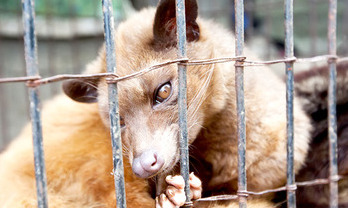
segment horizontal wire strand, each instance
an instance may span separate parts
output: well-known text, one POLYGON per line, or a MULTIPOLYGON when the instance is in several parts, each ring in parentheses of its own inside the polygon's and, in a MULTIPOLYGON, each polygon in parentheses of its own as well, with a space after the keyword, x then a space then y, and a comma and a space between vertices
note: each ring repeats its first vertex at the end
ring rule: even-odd
POLYGON ((246 60, 246 57, 227 57, 217 58, 198 60, 190 60, 186 58, 176 59, 151 66, 134 73, 120 77, 120 76, 114 73, 108 73, 86 74, 64 74, 56 75, 44 78, 37 76, 12 77, 6 78, 0 78, 0 84, 5 83, 24 82, 28 82, 29 87, 33 87, 37 86, 51 83, 71 79, 83 79, 102 78, 106 78, 107 83, 114 83, 122 81, 141 76, 149 72, 172 64, 195 65, 208 65, 220 63, 234 62, 239 61, 244 63, 242 64, 235 63, 236 66, 250 67, 257 66, 264 66, 282 63, 291 62, 302 64, 303 63, 310 63, 335 59, 337 60, 337 63, 346 62, 348 61, 348 57, 341 57, 330 55, 323 55, 307 58, 298 58, 294 57, 286 59, 280 59, 268 61, 258 61, 246 60))
POLYGON ((296 190, 298 186, 299 187, 313 186, 318 185, 323 185, 328 184, 333 181, 336 182, 341 181, 339 180, 344 180, 348 179, 348 175, 337 175, 335 176, 330 178, 316 179, 310 181, 298 182, 295 183, 294 186, 285 186, 274 189, 270 189, 258 192, 247 191, 238 193, 235 195, 221 195, 209 197, 201 198, 193 201, 196 202, 210 201, 229 200, 236 200, 241 195, 245 196, 246 195, 253 195, 258 196, 270 193, 274 193, 283 191, 292 190, 296 190))
MULTIPOLYGON (((86 80, 96 78, 105 78, 108 83, 114 83, 138 77, 151 71, 156 70, 171 64, 194 65, 207 65, 220 63, 235 62, 235 66, 239 62, 243 62, 242 66, 247 67, 260 66, 264 66, 289 62, 300 63, 298 64, 333 60, 334 58, 339 63, 348 61, 348 57, 340 57, 333 55, 323 55, 306 58, 298 58, 294 57, 285 59, 280 59, 268 61, 258 61, 246 60, 246 57, 237 56, 235 57, 227 57, 197 60, 190 60, 186 58, 176 59, 151 66, 134 73, 121 77, 114 73, 81 74, 62 74, 44 78, 40 76, 30 76, 18 77, 0 78, 0 84, 7 83, 26 82, 28 87, 37 87, 37 86, 51 83, 71 79, 79 79, 86 80)), ((299 186, 309 186, 329 184, 330 182, 344 180, 348 179, 348 175, 336 175, 336 176, 329 178, 310 180, 312 181, 297 182, 292 186, 285 186, 274 189, 270 189, 258 192, 247 191, 239 192, 235 195, 222 195, 202 198, 192 201, 195 202, 229 200, 235 200, 239 198, 239 196, 257 195, 261 195, 289 190, 295 190, 299 186)))

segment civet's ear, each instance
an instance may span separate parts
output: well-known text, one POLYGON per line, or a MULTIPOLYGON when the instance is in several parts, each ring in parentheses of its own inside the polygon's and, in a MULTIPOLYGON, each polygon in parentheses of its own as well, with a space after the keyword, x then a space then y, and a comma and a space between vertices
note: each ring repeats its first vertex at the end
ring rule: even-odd
POLYGON ((94 78, 90 79, 85 79, 83 80, 75 79, 64 81, 62 86, 64 93, 72 99, 79 102, 88 103, 92 103, 97 102, 97 97, 98 93, 97 91, 97 87, 99 80, 98 78, 94 78))
MULTIPOLYGON (((154 42, 155 46, 165 48, 176 46, 177 40, 176 33, 177 29, 176 24, 176 11, 175 0, 160 0, 156 11, 153 29, 154 37, 154 42)), ((199 27, 196 21, 198 14, 198 6, 196 0, 186 0, 185 3, 186 25, 186 31, 187 41, 189 42, 198 40, 200 34, 199 27)))

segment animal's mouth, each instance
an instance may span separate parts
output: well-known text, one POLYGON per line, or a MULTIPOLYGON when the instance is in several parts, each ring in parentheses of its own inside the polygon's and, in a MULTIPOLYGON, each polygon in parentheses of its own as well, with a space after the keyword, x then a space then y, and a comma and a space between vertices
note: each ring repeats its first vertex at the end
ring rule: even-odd
POLYGON ((142 178, 151 178, 155 176, 161 172, 159 172, 154 174, 151 172, 147 172, 149 171, 144 170, 141 172, 137 172, 133 170, 134 173, 137 177, 142 178))

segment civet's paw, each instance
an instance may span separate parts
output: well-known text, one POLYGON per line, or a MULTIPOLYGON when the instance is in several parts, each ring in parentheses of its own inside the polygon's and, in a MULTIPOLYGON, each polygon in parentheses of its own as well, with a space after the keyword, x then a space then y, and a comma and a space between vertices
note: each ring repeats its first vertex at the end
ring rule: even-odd
MULTIPOLYGON (((184 188, 185 184, 183 177, 179 175, 173 176, 169 175, 166 177, 166 181, 168 185, 164 194, 163 192, 160 196, 156 197, 156 208, 175 208, 184 205, 186 197, 185 196, 184 188)), ((189 177, 190 189, 190 193, 191 199, 197 199, 201 197, 202 188, 202 184, 199 178, 197 177, 192 173, 191 173, 189 177)))

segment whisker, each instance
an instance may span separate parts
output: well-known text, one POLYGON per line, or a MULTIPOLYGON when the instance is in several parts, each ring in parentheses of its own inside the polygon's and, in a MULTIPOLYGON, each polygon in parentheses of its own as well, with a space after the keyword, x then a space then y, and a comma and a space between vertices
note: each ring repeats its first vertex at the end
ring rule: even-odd
POLYGON ((87 80, 76 80, 79 82, 84 83, 98 90, 98 85, 95 85, 95 83, 91 81, 87 80))
MULTIPOLYGON (((202 93, 204 92, 202 91, 205 91, 207 87, 210 82, 212 74, 214 67, 213 65, 212 68, 205 73, 204 76, 207 74, 209 75, 206 77, 205 78, 203 85, 195 95, 192 102, 191 101, 192 105, 195 104, 197 99, 202 99, 200 98, 202 93)), ((202 79, 204 79, 203 76, 202 79)))
POLYGON ((193 100, 189 106, 188 110, 189 118, 191 118, 195 117, 196 113, 197 113, 199 108, 202 104, 204 100, 207 96, 202 96, 205 91, 206 93, 206 90, 208 87, 210 83, 215 66, 216 65, 212 65, 212 67, 204 74, 208 74, 208 75, 204 81, 203 85, 200 89, 195 95, 193 100))

